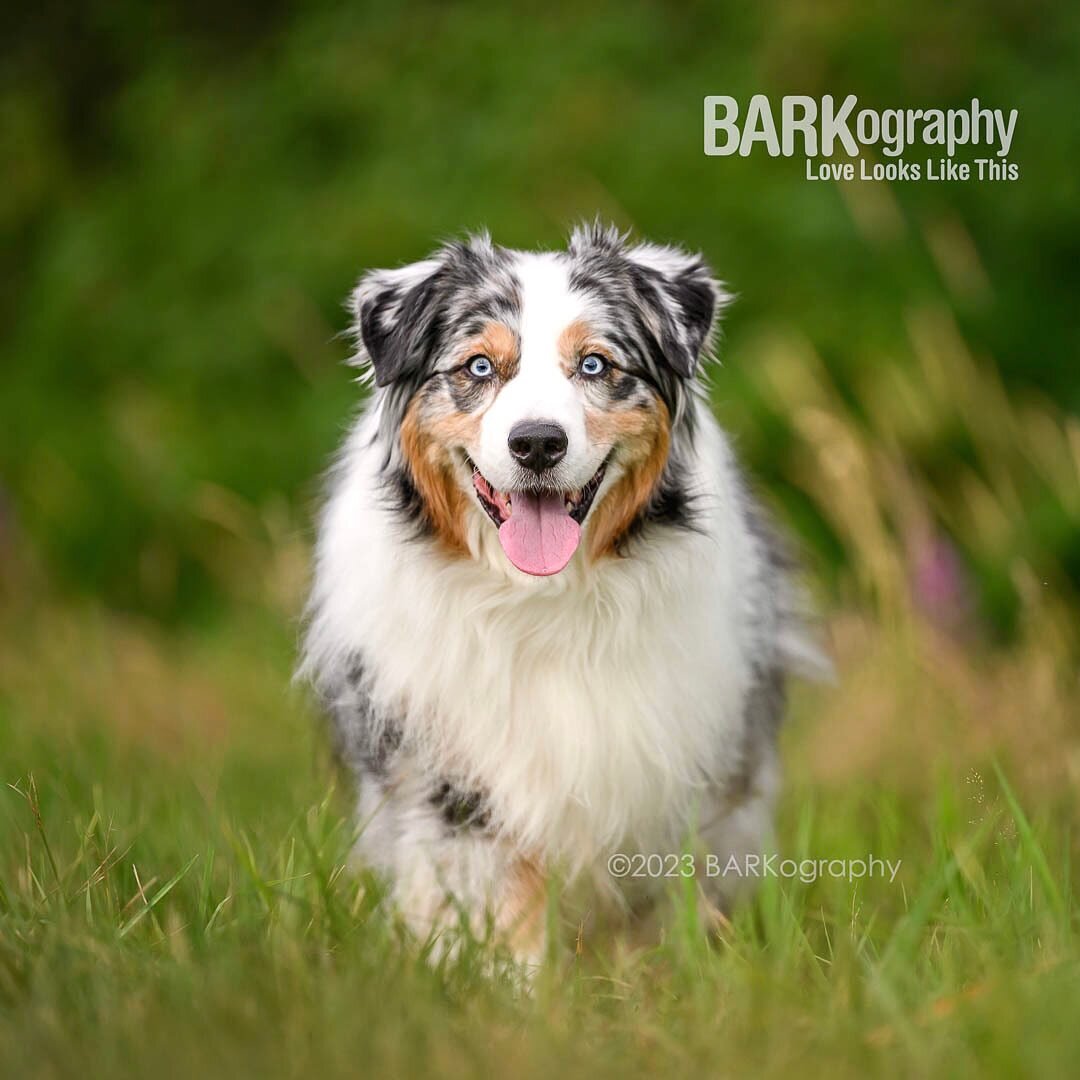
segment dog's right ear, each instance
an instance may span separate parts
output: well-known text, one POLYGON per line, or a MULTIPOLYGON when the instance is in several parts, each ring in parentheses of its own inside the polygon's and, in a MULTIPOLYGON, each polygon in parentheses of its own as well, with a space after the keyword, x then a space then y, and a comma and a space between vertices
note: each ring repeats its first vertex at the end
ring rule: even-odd
POLYGON ((375 270, 364 275, 351 295, 349 304, 353 317, 353 331, 358 349, 349 362, 360 367, 369 366, 377 386, 386 386, 411 373, 421 370, 433 347, 439 324, 439 285, 444 263, 440 258, 430 258, 393 270, 375 270))

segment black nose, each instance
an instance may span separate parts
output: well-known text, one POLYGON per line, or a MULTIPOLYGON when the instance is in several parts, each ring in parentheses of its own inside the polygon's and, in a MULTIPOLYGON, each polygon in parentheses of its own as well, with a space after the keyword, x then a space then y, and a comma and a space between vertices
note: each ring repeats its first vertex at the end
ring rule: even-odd
POLYGON ((524 467, 538 473, 554 466, 565 456, 568 445, 568 438, 562 427, 550 421, 529 421, 520 421, 512 427, 508 440, 509 449, 514 458, 524 467))

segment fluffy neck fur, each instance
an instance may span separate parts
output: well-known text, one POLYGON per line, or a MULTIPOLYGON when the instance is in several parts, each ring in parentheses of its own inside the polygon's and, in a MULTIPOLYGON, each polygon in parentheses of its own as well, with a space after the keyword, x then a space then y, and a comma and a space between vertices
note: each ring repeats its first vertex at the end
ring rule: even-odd
POLYGON ((700 512, 696 531, 657 526, 636 537, 627 556, 589 561, 583 545, 565 571, 550 579, 529 578, 509 566, 489 521, 470 504, 466 532, 471 558, 449 557, 430 541, 412 536, 387 505, 379 481, 386 450, 380 445, 378 402, 359 421, 344 450, 323 520, 303 671, 318 684, 331 682, 360 656, 371 679, 370 692, 380 714, 394 717, 420 759, 485 792, 495 816, 523 847, 545 856, 584 860, 624 845, 656 849, 678 843, 702 791, 739 767, 742 708, 753 677, 751 658, 776 637, 752 594, 765 560, 741 510, 741 489, 726 441, 706 408, 695 400, 696 452, 685 480, 700 512))

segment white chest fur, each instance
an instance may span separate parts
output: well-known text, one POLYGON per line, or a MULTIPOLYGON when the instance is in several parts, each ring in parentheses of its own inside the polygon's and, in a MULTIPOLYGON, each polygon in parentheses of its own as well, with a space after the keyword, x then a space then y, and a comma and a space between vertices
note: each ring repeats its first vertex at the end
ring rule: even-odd
POLYGON ((528 849, 582 859, 629 844, 647 848, 678 843, 706 786, 738 767, 742 714, 750 679, 742 583, 756 554, 738 512, 726 445, 710 419, 702 435, 697 481, 701 531, 664 531, 661 539, 636 544, 630 557, 587 565, 583 551, 555 578, 530 579, 508 566, 488 521, 477 512, 470 539, 474 560, 444 558, 429 544, 409 541, 381 499, 373 453, 362 426, 352 440, 343 477, 323 519, 315 592, 317 617, 309 636, 309 661, 321 667, 351 652, 362 654, 377 705, 396 716, 433 771, 454 776, 484 792, 496 819, 528 849))

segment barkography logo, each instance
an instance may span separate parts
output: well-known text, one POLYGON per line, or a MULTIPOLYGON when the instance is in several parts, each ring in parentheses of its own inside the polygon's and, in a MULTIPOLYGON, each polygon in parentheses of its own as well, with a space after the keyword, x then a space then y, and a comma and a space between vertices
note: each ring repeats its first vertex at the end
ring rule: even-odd
POLYGON ((1014 181, 1020 178, 1020 165, 1008 159, 1016 129, 1018 110, 991 109, 973 97, 969 107, 945 109, 860 108, 857 96, 851 93, 838 103, 830 94, 819 99, 801 95, 783 96, 777 114, 766 94, 751 96, 744 111, 736 98, 722 94, 704 97, 704 153, 711 157, 748 156, 758 150, 772 157, 804 155, 806 180, 976 181, 1014 181), (958 160, 957 149, 974 148, 973 160, 958 160), (855 160, 825 160, 842 153, 855 160), (878 154, 890 160, 868 160, 864 150, 872 157, 878 154))
POLYGON ((712 852, 702 857, 686 852, 615 852, 607 859, 607 870, 613 878, 754 878, 775 877, 798 880, 807 885, 827 876, 852 882, 866 878, 886 878, 892 885, 902 865, 902 859, 891 860, 872 853, 856 858, 785 858, 776 853, 759 854, 755 853, 731 854, 726 859, 712 852))

